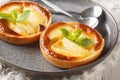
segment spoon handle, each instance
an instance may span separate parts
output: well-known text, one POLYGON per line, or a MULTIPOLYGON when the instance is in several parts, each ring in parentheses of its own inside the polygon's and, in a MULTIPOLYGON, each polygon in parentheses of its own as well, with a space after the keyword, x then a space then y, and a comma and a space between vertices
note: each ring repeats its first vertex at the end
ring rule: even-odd
MULTIPOLYGON (((60 14, 65 15, 63 13, 56 11, 52 9, 49 9, 52 14, 59 14, 62 15, 60 14)), ((76 12, 67 10, 67 12, 69 12, 71 14, 80 15, 81 13, 80 12, 76 12)))
POLYGON ((72 18, 74 18, 73 15, 70 14, 64 10, 52 3, 46 0, 41 0, 41 1, 56 11, 60 12, 72 18))

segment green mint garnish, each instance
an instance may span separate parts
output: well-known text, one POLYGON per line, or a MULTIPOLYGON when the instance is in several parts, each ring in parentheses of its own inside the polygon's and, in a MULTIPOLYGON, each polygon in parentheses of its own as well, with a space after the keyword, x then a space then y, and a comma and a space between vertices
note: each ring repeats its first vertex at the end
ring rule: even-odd
POLYGON ((16 10, 14 10, 11 14, 5 13, 0 13, 0 18, 2 19, 6 19, 14 23, 19 22, 26 20, 29 16, 30 14, 30 10, 27 10, 23 11, 18 17, 18 14, 16 10))
POLYGON ((16 10, 14 10, 11 15, 12 15, 12 16, 15 20, 16 21, 18 14, 16 10))
POLYGON ((4 13, 0 13, 0 18, 10 20, 8 21, 16 22, 16 21, 10 14, 4 13))
POLYGON ((70 40, 74 39, 73 38, 72 33, 67 30, 67 29, 62 28, 60 29, 64 36, 66 38, 70 40))
POLYGON ((25 10, 27 11, 23 11, 23 12, 18 18, 17 16, 17 20, 18 22, 26 20, 29 16, 30 14, 30 10, 25 10))
POLYGON ((73 41, 76 41, 78 39, 82 32, 83 31, 79 29, 75 31, 73 37, 73 41))
POLYGON ((75 43, 78 43, 76 44, 84 46, 88 46, 94 43, 93 42, 91 39, 90 39, 86 37, 82 37, 80 38, 76 40, 75 39, 75 43))
POLYGON ((83 31, 79 29, 77 30, 72 34, 71 32, 64 28, 60 29, 64 37, 79 45, 82 46, 88 46, 93 44, 93 41, 89 38, 85 36, 81 36, 82 32, 83 31))

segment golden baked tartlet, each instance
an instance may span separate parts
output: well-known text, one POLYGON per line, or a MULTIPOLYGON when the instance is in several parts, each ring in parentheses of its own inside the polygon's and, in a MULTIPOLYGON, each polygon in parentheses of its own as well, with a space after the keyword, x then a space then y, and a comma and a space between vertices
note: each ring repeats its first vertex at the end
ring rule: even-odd
POLYGON ((83 24, 75 22, 59 22, 51 25, 42 33, 40 40, 40 45, 41 51, 46 60, 52 64, 58 67, 63 68, 72 68, 80 66, 88 63, 98 58, 102 51, 104 46, 104 40, 100 34, 98 32, 91 28, 83 24))
POLYGON ((5 41, 9 43, 16 44, 21 44, 19 45, 25 44, 29 44, 34 42, 38 40, 39 40, 40 35, 43 30, 51 23, 51 15, 49 11, 45 8, 38 4, 34 2, 26 1, 12 1, 14 2, 9 2, 0 6, 0 38, 5 41))

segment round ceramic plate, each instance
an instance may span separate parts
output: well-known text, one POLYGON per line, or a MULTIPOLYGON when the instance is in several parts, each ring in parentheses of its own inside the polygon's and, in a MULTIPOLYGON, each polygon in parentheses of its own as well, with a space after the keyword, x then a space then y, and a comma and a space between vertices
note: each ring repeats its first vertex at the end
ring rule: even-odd
MULTIPOLYGON (((5 62, 5 64, 12 66, 14 66, 14 68, 22 70, 30 74, 31 75, 48 76, 58 76, 73 75, 73 74, 82 72, 87 69, 94 66, 95 65, 99 63, 105 59, 110 53, 115 45, 117 41, 118 35, 118 28, 115 21, 109 12, 101 6, 96 3, 92 2, 89 0, 49 0, 53 3, 68 11, 79 12, 80 12, 85 9, 94 6, 100 6, 103 10, 103 14, 104 15, 100 16, 99 21, 100 21, 98 26, 95 29, 102 34, 102 35, 105 40, 105 46, 103 51, 100 57, 96 60, 86 65, 79 67, 71 69, 64 69, 58 68, 48 63, 43 57, 39 48, 39 42, 34 43, 29 45, 20 46, 7 43, 1 40, 0 41, 0 51, 1 61, 5 62), (112 34, 113 32, 114 34, 114 35, 112 34)), ((54 22, 65 21, 72 21, 71 19, 64 15, 52 14, 53 20, 53 24, 54 22)), ((49 8, 39 0, 32 0, 36 2, 37 2, 46 7, 49 8)))

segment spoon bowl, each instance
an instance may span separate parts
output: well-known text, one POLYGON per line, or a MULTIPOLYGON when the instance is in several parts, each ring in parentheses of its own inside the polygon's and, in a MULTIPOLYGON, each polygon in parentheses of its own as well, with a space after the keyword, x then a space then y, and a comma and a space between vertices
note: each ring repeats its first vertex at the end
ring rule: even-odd
POLYGON ((90 24, 88 26, 92 27, 90 28, 95 28, 99 23, 98 19, 94 17, 88 17, 84 18, 82 21, 81 19, 81 23, 88 24, 90 24))
POLYGON ((99 18, 102 13, 102 9, 98 6, 94 6, 89 8, 88 8, 81 12, 79 15, 84 18, 87 17, 94 17, 99 18))

